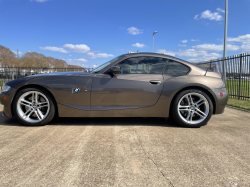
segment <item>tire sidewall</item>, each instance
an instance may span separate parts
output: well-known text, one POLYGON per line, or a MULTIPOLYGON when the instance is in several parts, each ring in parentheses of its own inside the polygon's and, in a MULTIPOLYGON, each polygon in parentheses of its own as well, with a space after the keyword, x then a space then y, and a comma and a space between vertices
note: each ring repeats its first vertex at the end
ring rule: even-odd
POLYGON ((20 122, 24 125, 29 126, 42 126, 50 122, 53 118, 55 114, 55 103, 54 103, 52 98, 50 94, 45 90, 40 88, 26 88, 21 90, 20 90, 16 95, 13 101, 13 106, 12 104, 13 110, 13 112, 15 116, 18 120, 20 122), (50 110, 48 114, 42 121, 35 123, 31 123, 24 120, 20 117, 17 111, 17 106, 19 98, 25 93, 31 91, 36 91, 41 93, 45 95, 49 101, 50 106, 50 110))
POLYGON ((200 90, 194 89, 191 89, 183 91, 182 92, 178 94, 174 100, 173 104, 171 108, 171 117, 179 124, 186 127, 198 127, 206 125, 207 123, 210 119, 213 113, 213 104, 209 96, 204 92, 200 90), (202 95, 207 99, 209 106, 209 112, 205 120, 197 124, 190 124, 182 120, 180 116, 179 117, 178 106, 180 99, 185 95, 189 93, 197 93, 202 95))

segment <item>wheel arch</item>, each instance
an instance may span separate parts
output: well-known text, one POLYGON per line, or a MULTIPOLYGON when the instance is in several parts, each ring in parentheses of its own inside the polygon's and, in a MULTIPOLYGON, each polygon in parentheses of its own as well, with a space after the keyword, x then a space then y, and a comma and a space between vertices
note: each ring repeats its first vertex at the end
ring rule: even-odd
POLYGON ((50 95, 54 103, 55 109, 55 115, 58 116, 58 108, 56 100, 53 94, 45 87, 40 85, 34 84, 27 84, 29 85, 20 86, 22 87, 18 88, 13 97, 11 103, 11 112, 13 117, 14 117, 13 106, 14 100, 17 94, 17 93, 26 88, 34 88, 41 89, 47 91, 50 95))
POLYGON ((213 106, 213 114, 215 114, 216 108, 216 102, 214 97, 211 92, 210 92, 206 89, 200 86, 189 86, 184 88, 183 88, 176 93, 175 94, 171 101, 170 105, 170 109, 169 111, 171 110, 173 103, 173 102, 179 93, 186 90, 193 89, 197 89, 202 91, 206 93, 210 98, 212 102, 213 106))

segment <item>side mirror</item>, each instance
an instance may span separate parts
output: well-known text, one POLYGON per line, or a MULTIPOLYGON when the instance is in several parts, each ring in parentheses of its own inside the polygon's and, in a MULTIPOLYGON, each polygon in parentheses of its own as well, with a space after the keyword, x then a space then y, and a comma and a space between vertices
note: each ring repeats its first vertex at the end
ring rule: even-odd
POLYGON ((111 73, 115 74, 119 72, 120 71, 120 67, 118 66, 114 66, 110 68, 111 73))

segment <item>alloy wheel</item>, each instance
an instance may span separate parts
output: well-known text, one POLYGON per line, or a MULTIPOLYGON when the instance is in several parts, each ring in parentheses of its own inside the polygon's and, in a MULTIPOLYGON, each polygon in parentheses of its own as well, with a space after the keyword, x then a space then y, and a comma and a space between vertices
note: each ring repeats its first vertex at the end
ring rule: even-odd
POLYGON ((192 93, 188 93, 186 94, 179 100, 178 105, 178 113, 181 119, 185 122, 189 124, 194 125, 203 122, 207 117, 209 113, 209 103, 207 99, 201 94, 193 92, 192 93))
POLYGON ((17 102, 17 113, 21 119, 22 119, 27 122, 32 123, 37 123, 45 119, 47 116, 50 110, 50 104, 48 99, 45 95, 40 92, 36 91, 30 91, 25 93, 20 96, 17 102))

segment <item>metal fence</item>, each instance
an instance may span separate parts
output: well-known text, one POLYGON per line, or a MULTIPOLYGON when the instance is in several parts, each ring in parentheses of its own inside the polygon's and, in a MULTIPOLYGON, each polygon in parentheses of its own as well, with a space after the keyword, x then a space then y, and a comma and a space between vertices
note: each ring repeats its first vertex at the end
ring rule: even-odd
POLYGON ((94 68, 39 68, 21 67, 0 67, 0 86, 1 88, 3 84, 9 81, 19 78, 32 75, 45 73, 62 72, 79 71, 88 72, 92 70, 94 68))
POLYGON ((243 53, 245 54, 241 54, 228 57, 224 59, 218 59, 205 62, 197 63, 197 65, 198 65, 213 71, 218 72, 222 75, 223 75, 223 62, 225 59, 226 67, 226 86, 230 97, 239 99, 240 100, 250 100, 250 53, 243 53))
MULTIPOLYGON (((232 56, 222 59, 218 59, 205 62, 198 63, 196 64, 213 71, 218 72, 222 75, 223 73, 223 62, 225 59, 226 65, 226 86, 229 93, 229 97, 236 98, 243 100, 250 100, 250 53, 241 54, 232 56)), ((75 71, 87 71, 87 72, 92 70, 92 68, 36 68, 14 67, 0 67, 0 88, 6 82, 19 78, 32 75, 44 73, 60 72, 75 71)))

